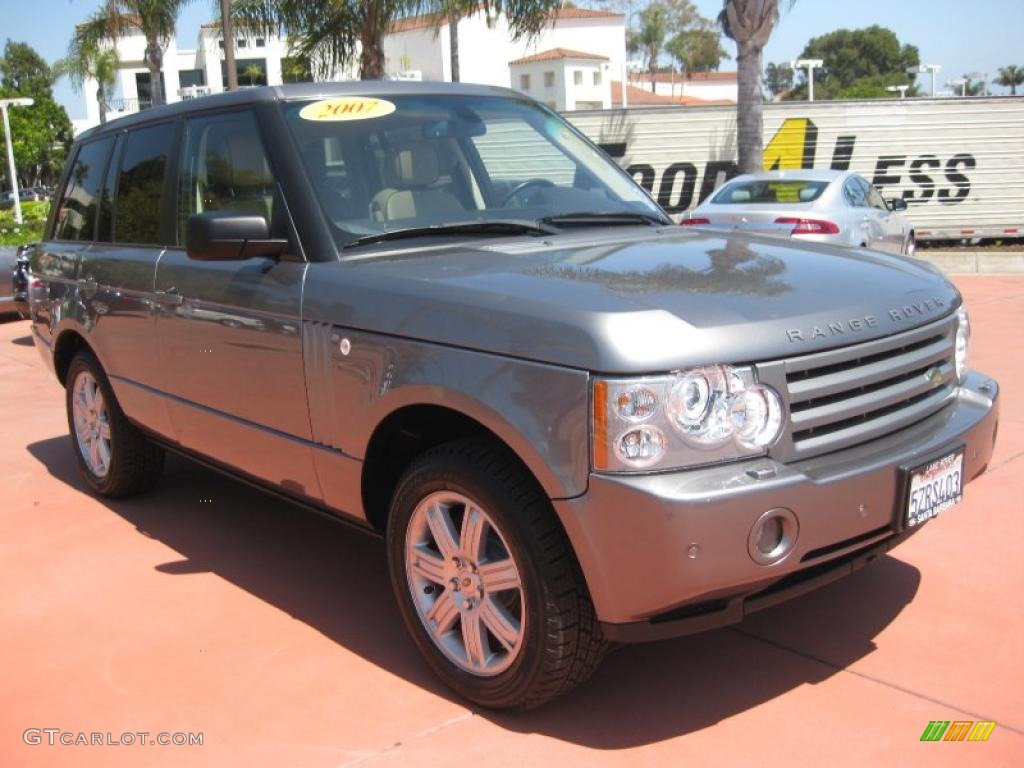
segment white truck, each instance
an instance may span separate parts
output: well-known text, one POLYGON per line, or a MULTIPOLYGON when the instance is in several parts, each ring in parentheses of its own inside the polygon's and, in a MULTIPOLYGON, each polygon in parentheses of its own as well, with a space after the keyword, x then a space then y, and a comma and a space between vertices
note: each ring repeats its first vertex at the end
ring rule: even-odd
MULTIPOLYGON (((1024 237, 1024 97, 998 97, 772 103, 764 105, 765 169, 824 168, 855 171, 880 188, 884 197, 904 197, 917 241, 1024 237)), ((626 169, 677 220, 736 173, 735 106, 684 107, 680 106, 568 112, 566 117, 626 169)))

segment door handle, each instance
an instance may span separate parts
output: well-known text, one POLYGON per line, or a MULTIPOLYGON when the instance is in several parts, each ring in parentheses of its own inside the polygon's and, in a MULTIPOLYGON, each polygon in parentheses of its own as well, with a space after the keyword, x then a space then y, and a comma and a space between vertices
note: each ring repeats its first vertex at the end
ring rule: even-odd
POLYGON ((165 290, 156 290, 155 293, 159 302, 166 305, 176 306, 180 305, 184 302, 184 298, 173 285, 165 290))

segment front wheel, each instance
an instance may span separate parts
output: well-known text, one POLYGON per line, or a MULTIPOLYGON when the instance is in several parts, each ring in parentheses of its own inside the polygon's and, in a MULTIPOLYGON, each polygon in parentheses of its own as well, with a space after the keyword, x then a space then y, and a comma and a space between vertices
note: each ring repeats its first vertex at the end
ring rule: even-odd
POLYGON ((587 679, 603 657, 605 643, 576 559, 545 495, 515 458, 487 441, 467 440, 440 446, 417 459, 404 474, 393 499, 387 534, 390 576, 404 620, 424 658, 447 685, 474 702, 492 708, 525 709, 541 705, 587 679))

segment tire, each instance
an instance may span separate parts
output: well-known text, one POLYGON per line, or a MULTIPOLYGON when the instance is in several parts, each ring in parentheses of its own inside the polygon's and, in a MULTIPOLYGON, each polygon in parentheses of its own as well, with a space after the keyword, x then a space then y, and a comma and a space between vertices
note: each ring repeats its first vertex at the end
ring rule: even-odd
POLYGON ((116 399, 101 365, 89 351, 82 350, 71 360, 66 379, 66 407, 72 446, 81 474, 92 489, 102 496, 118 498, 139 494, 151 488, 161 477, 164 460, 164 451, 127 420, 116 399))
POLYGON ((387 529, 387 546, 390 577, 403 619, 417 646, 434 672, 450 687, 469 700, 488 708, 525 710, 544 704, 586 680, 601 662, 607 647, 577 560, 545 494, 515 456, 488 440, 470 439, 445 444, 420 455, 403 474, 393 497, 387 529), (435 532, 442 521, 450 537, 447 558, 435 532), (471 547, 467 541, 483 541, 481 546, 471 547))

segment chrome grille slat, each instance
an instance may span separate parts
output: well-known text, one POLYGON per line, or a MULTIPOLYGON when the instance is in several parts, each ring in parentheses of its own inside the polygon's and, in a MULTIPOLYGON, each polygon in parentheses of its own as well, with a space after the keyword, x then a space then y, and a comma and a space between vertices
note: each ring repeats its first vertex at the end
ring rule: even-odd
MULTIPOLYGON (((920 372, 909 378, 904 378, 882 388, 848 398, 838 402, 792 411, 791 422, 794 433, 851 418, 860 414, 867 414, 915 397, 935 389, 935 385, 924 372, 920 372)), ((942 377, 941 384, 948 384, 955 376, 954 366, 945 361, 939 368, 942 377)))
POLYGON ((790 401, 794 403, 847 391, 871 384, 885 378, 890 378, 913 371, 950 358, 953 352, 953 340, 949 338, 941 338, 924 347, 867 364, 820 376, 789 382, 790 401))
POLYGON ((782 461, 808 458, 866 442, 902 429, 935 413, 955 397, 956 381, 954 357, 956 314, 911 330, 875 340, 764 364, 760 367, 782 387, 784 381, 790 419, 783 437, 770 453, 782 461))

